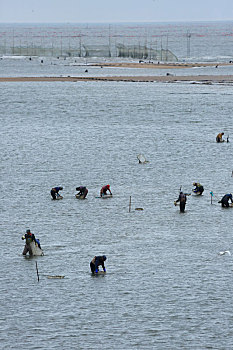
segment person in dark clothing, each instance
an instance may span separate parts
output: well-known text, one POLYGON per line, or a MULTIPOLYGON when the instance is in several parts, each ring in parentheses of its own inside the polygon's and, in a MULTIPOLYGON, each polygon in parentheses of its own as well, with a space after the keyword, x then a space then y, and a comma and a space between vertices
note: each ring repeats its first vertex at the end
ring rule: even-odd
POLYGON ((222 207, 229 207, 229 200, 230 200, 232 204, 233 202, 233 200, 231 192, 230 194, 225 194, 223 197, 218 203, 221 203, 222 207))
POLYGON ((99 271, 99 266, 101 265, 103 269, 104 272, 106 272, 105 265, 104 266, 104 261, 106 261, 106 259, 107 259, 105 255, 101 256, 95 256, 90 263, 90 266, 92 274, 98 273, 99 271))
POLYGON ((56 198, 60 196, 59 191, 64 189, 62 188, 64 187, 53 187, 51 190, 51 195, 53 200, 54 200, 58 199, 56 198))
POLYGON ((102 197, 102 196, 107 194, 107 192, 108 190, 111 196, 112 194, 112 193, 110 189, 110 185, 109 184, 107 185, 102 187, 100 191, 100 197, 102 197))
POLYGON ((186 199, 186 194, 185 194, 182 192, 180 192, 178 199, 174 202, 175 206, 179 201, 180 205, 180 212, 184 212, 185 211, 186 199))
POLYGON ((199 193, 201 195, 204 191, 204 187, 199 183, 194 182, 193 185, 194 186, 196 187, 193 189, 194 194, 195 193, 199 193))
POLYGON ((26 255, 28 251, 30 256, 34 255, 32 253, 32 252, 31 248, 30 243, 34 241, 36 242, 36 239, 34 234, 28 229, 27 231, 26 229, 26 233, 23 237, 22 235, 22 240, 26 240, 25 246, 23 251, 23 255, 26 255))
POLYGON ((88 189, 84 186, 80 186, 75 189, 78 191, 80 191, 75 195, 78 196, 83 196, 83 198, 87 198, 86 197, 88 193, 88 189))

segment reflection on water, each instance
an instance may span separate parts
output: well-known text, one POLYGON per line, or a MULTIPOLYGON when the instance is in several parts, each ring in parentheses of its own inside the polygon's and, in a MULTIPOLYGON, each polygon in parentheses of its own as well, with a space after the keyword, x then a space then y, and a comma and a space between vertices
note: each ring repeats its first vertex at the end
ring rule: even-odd
POLYGON ((225 193, 232 191, 232 143, 216 144, 215 135, 222 130, 231 138, 233 127, 231 115, 232 109, 232 87, 215 85, 209 86, 180 84, 112 83, 91 82, 59 83, 2 83, 1 106, 1 199, 2 214, 1 227, 2 237, 0 285, 1 304, 0 333, 1 344, 7 349, 92 349, 98 345, 105 349, 179 349, 184 348, 197 349, 210 348, 227 349, 225 339, 231 344, 232 334, 226 324, 230 322, 232 263, 230 255, 218 256, 219 251, 231 250, 232 240, 231 230, 232 212, 221 208, 217 202, 225 193), (20 237, 28 227, 39 238, 45 255, 41 257, 22 258, 23 242, 20 237), (178 198, 180 185, 185 192, 190 193, 193 181, 199 181, 206 187, 203 197, 188 196, 186 214, 181 214, 172 202, 178 198), (89 264, 94 255, 105 254, 107 274, 100 278, 91 278, 89 264), (104 200, 96 198, 101 187, 109 182, 114 198, 104 200), (63 186, 63 201, 52 201, 50 195, 51 186, 63 186), (80 185, 88 186, 87 200, 81 201, 75 198, 75 188, 80 185), (149 163, 139 164, 137 158, 138 153, 144 154, 149 163), (47 279, 48 275, 63 275, 65 279, 47 279), (210 204, 210 191, 214 192, 214 202, 210 204), (37 282, 36 261, 41 281, 37 282), (130 214, 129 209, 130 195, 132 200, 130 214), (144 208, 140 212, 134 208, 144 208))

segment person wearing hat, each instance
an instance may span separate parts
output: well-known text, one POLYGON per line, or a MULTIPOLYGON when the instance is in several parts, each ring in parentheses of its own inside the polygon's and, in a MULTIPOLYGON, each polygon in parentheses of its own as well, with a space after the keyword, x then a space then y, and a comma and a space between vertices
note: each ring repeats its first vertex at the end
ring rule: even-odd
POLYGON ((30 256, 33 255, 31 248, 30 243, 34 241, 36 242, 36 239, 34 234, 28 229, 27 231, 26 229, 26 233, 23 237, 22 235, 22 240, 26 240, 25 246, 22 254, 25 255, 26 255, 28 251, 30 256))
POLYGON ((193 186, 195 186, 195 188, 193 190, 194 193, 199 193, 201 195, 204 191, 204 187, 199 183, 195 182, 194 181, 193 186))
POLYGON ((87 198, 86 197, 88 193, 88 189, 84 186, 80 186, 75 189, 78 191, 80 191, 75 195, 78 196, 83 196, 83 198, 87 198))
POLYGON ((54 200, 58 199, 56 198, 60 196, 59 191, 64 189, 62 188, 64 187, 54 187, 51 189, 51 193, 50 191, 53 200, 54 200))
POLYGON ((184 212, 185 211, 186 199, 187 197, 185 196, 187 195, 182 192, 181 191, 178 198, 174 203, 176 206, 179 201, 180 205, 180 212, 184 212))
POLYGON ((95 256, 90 263, 90 266, 92 274, 98 274, 99 270, 99 266, 101 265, 103 269, 104 272, 106 272, 106 267, 105 269, 104 261, 106 261, 106 259, 107 259, 105 255, 101 256, 95 256))
POLYGON ((100 197, 102 197, 102 196, 107 194, 107 192, 108 190, 111 196, 112 194, 112 193, 110 189, 110 185, 109 184, 107 185, 102 187, 100 191, 100 197))
POLYGON ((222 138, 222 137, 224 134, 224 132, 220 133, 216 136, 216 142, 218 142, 219 143, 224 141, 222 138))
POLYGON ((230 194, 225 194, 223 197, 218 203, 221 203, 222 207, 229 207, 229 200, 230 200, 232 204, 233 202, 233 200, 231 192, 230 194))

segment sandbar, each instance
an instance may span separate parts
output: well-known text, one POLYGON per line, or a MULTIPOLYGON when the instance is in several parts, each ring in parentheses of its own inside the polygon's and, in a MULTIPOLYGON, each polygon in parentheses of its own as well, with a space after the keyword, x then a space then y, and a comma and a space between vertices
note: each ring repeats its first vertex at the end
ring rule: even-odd
POLYGON ((106 67, 130 68, 147 68, 154 69, 152 68, 159 69, 180 69, 187 68, 208 67, 215 67, 217 68, 223 66, 233 66, 233 61, 229 61, 231 62, 226 62, 220 63, 216 62, 196 63, 185 63, 181 62, 173 63, 165 63, 143 62, 139 63, 133 62, 123 62, 115 63, 117 62, 92 63, 88 64, 89 66, 106 67))
POLYGON ((104 81, 108 82, 112 81, 131 82, 160 82, 169 83, 186 82, 211 84, 214 83, 225 83, 233 84, 233 75, 198 75, 178 76, 168 74, 170 75, 158 76, 106 76, 108 77, 100 76, 87 76, 83 77, 67 76, 60 76, 56 77, 50 76, 41 77, 37 76, 31 77, 0 77, 0 83, 3 82, 62 82, 97 81, 104 81))

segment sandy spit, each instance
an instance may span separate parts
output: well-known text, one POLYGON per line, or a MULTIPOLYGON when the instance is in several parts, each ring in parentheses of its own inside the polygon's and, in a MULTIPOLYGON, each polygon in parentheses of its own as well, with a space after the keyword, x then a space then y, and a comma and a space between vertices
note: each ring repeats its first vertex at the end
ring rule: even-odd
POLYGON ((113 63, 115 62, 108 63, 104 62, 106 63, 97 63, 87 64, 91 66, 106 67, 112 67, 133 68, 142 68, 169 69, 177 69, 200 67, 215 67, 217 68, 221 66, 228 66, 233 65, 233 61, 231 64, 230 62, 220 63, 215 62, 207 63, 151 63, 145 62, 139 63, 131 62, 127 62, 113 63))
POLYGON ((0 77, 0 82, 54 82, 58 81, 63 82, 93 81, 111 81, 134 82, 166 82, 171 83, 180 82, 207 83, 205 84, 218 83, 233 83, 233 75, 203 75, 181 76, 167 75, 165 76, 121 76, 99 77, 73 77, 69 76, 65 77, 20 77, 0 77))

